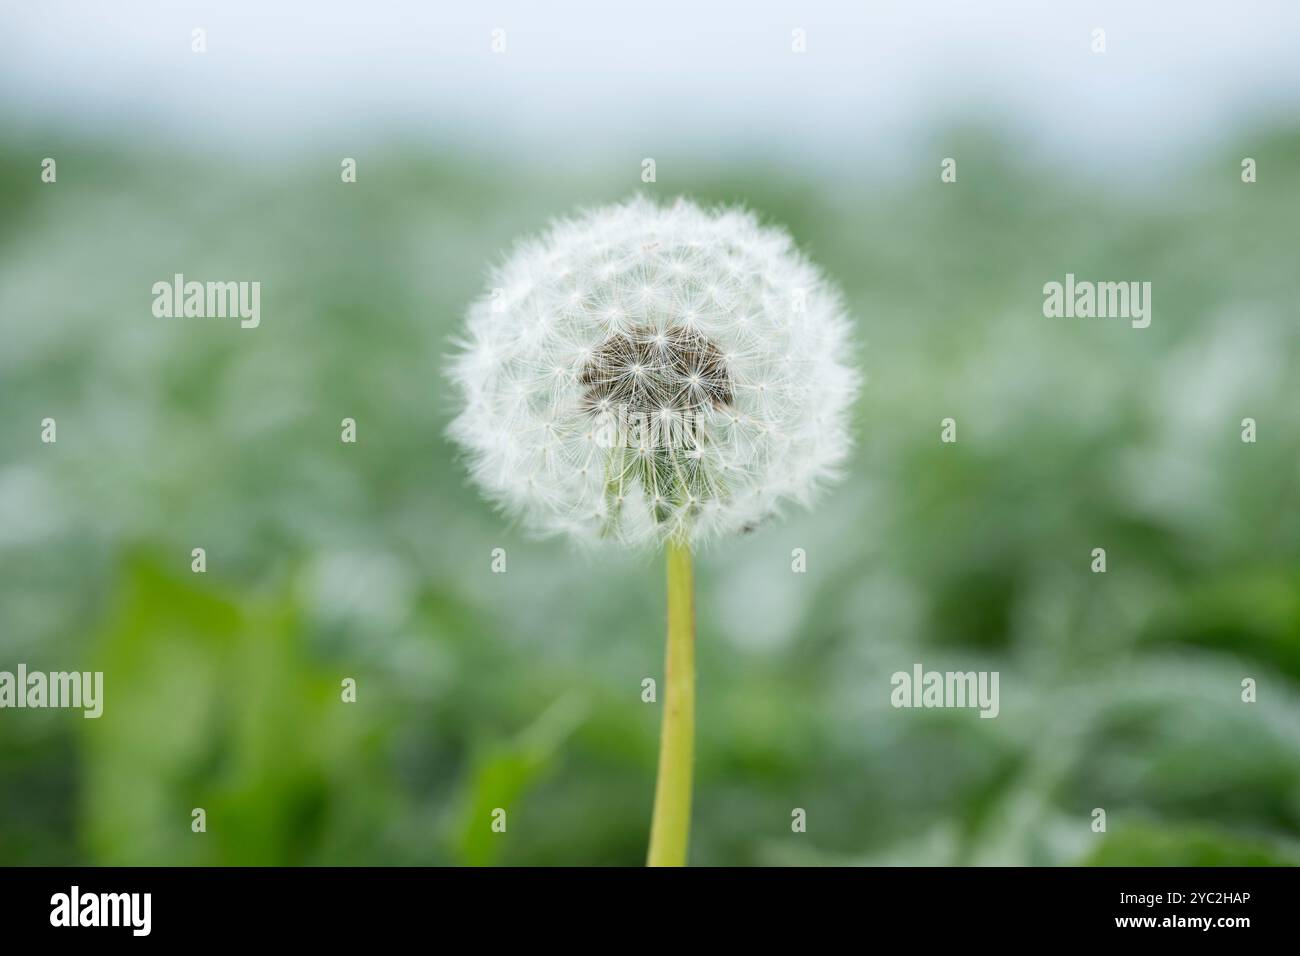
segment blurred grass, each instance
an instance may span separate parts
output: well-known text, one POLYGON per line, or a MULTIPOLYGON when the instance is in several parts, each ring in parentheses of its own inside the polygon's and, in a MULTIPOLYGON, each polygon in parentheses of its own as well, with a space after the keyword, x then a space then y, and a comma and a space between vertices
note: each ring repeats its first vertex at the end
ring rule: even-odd
MULTIPOLYGON (((342 186, 332 156, 263 166, 26 134, 0 149, 0 667, 105 670, 105 717, 30 711, 0 714, 0 863, 288 863, 639 864, 645 850, 659 715, 639 685, 662 670, 662 584, 658 561, 530 541, 478 501, 442 433, 452 411, 439 371, 461 311, 508 243, 574 206, 621 198, 637 187, 639 168, 579 170, 441 155, 398 140, 359 157, 359 182, 342 186), (150 285, 178 271, 194 278, 262 281, 263 327, 151 317, 150 285), (42 156, 58 158, 58 184, 39 183, 42 156), (190 548, 207 548, 208 575, 190 574, 190 548), (358 420, 358 445, 338 442, 341 418, 358 420), (39 421, 58 419, 58 444, 39 443, 39 421), (490 574, 492 548, 508 550, 508 573, 490 574), (357 679, 357 703, 339 701, 342 678, 357 679), (207 833, 192 834, 190 810, 207 809, 207 833), (507 834, 489 830, 495 807, 508 810, 507 834)), ((912 171, 826 178, 744 157, 664 163, 657 194, 743 202, 781 224, 846 287, 868 376, 850 479, 819 507, 701 556, 696 863, 1300 863, 1300 339, 1295 268, 1300 132, 1250 135, 1262 179, 1244 187, 1230 150, 1142 190, 1025 165, 993 134, 956 134, 959 184, 943 187, 928 161, 912 171), (929 669, 999 669, 1003 713, 893 711, 889 675, 920 660, 929 669), (1044 320, 1040 287, 1064 276, 1153 282, 1154 324, 1141 332, 1113 320, 1044 320), (939 444, 939 420, 958 418, 959 444, 939 444), (1087 573, 1092 547, 1108 549, 1108 574, 1087 573), (790 548, 807 550, 809 574, 789 573, 790 548), (1258 444, 1238 440, 1244 416, 1259 421, 1258 444), (1107 809, 1109 833, 1090 832, 1092 808, 1107 809), (1245 676, 1259 681, 1258 703, 1239 702, 1245 676), (790 833, 792 808, 807 809, 808 833, 790 833)))

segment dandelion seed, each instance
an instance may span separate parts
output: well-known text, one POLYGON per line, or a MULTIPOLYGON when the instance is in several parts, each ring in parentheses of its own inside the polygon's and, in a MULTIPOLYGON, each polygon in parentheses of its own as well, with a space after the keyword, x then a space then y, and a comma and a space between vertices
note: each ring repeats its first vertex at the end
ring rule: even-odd
POLYGON ((541 533, 566 531, 589 543, 614 540, 630 546, 660 545, 675 534, 694 547, 714 536, 761 525, 782 503, 758 488, 780 484, 799 501, 835 474, 849 447, 847 413, 857 386, 851 367, 846 319, 836 292, 780 231, 760 226, 749 213, 710 212, 684 200, 665 210, 642 198, 554 224, 540 242, 523 243, 488 284, 515 292, 504 310, 485 296, 470 309, 468 343, 451 368, 465 403, 450 432, 468 453, 471 471, 488 495, 541 533), (503 464, 504 446, 492 437, 503 428, 513 431, 527 456, 527 435, 553 433, 535 427, 550 416, 561 433, 582 433, 592 418, 616 413, 620 405, 650 417, 658 410, 693 415, 695 442, 684 448, 657 448, 645 469, 630 477, 663 520, 643 521, 621 509, 606 509, 601 524, 591 519, 609 494, 606 470, 558 450, 548 475, 526 476, 503 464), (677 467, 698 444, 713 445, 717 453, 708 467, 746 477, 725 482, 683 479, 677 467), (719 514, 705 527, 694 524, 687 501, 708 486, 719 514), (769 295, 771 287, 808 289, 804 310, 793 311, 785 297, 769 295), (774 413, 785 423, 788 441, 776 442, 759 421, 774 413), (532 369, 556 369, 544 392, 538 390, 532 369), (739 443, 716 444, 723 428, 744 433, 739 443), (500 417, 504 396, 520 398, 510 419, 500 417), (698 309, 694 290, 703 290, 709 301, 726 303, 698 309), (553 269, 558 262, 574 272, 568 284, 553 269), (535 316, 532 335, 523 335, 528 316, 535 316), (659 499, 650 501, 648 484, 659 489, 659 499), (607 303, 598 313, 585 306, 607 303))

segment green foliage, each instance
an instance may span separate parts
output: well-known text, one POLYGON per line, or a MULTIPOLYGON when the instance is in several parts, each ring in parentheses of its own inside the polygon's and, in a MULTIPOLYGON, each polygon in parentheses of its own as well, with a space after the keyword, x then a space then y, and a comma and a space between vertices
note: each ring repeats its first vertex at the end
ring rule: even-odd
MULTIPOLYGON (((637 169, 567 170, 444 158, 395 142, 345 186, 326 156, 258 170, 100 142, 59 144, 59 183, 39 183, 39 158, 55 147, 38 139, 6 140, 0 159, 0 667, 103 669, 106 712, 97 722, 68 711, 0 712, 0 863, 271 863, 639 864, 646 848, 660 705, 640 701, 641 679, 662 676, 663 586, 659 561, 529 541, 470 490, 443 431, 452 413, 440 373, 460 312, 503 247, 572 207, 625 197, 637 169), (203 279, 262 281, 262 325, 152 317, 149 287, 177 272, 203 279), (42 417, 58 419, 58 444, 38 442, 42 417), (208 573, 190 573, 191 548, 207 549, 208 573), (343 417, 357 419, 357 444, 338 440, 343 417), (207 833, 190 832, 192 808, 207 810, 207 833), (489 829, 496 807, 508 811, 507 833, 489 829), (496 547, 508 552, 507 573, 491 573, 496 547), (345 677, 357 680, 357 702, 340 699, 345 677)), ((1300 328, 1295 321, 1294 224, 1300 216, 1300 134, 1251 137, 1264 176, 1246 187, 1227 153, 1144 188, 1073 181, 1056 169, 1023 168, 994 138, 964 135, 960 183, 858 171, 819 177, 738 158, 690 165, 664 194, 744 203, 783 223, 845 288, 867 377, 848 480, 816 508, 698 556, 699 738, 693 856, 695 863, 1296 863, 1300 823, 1300 328), (1001 672, 1001 715, 892 709, 889 676, 920 661, 928 668, 1001 672), (1041 286, 1064 276, 1153 282, 1153 325, 1043 318, 1041 286), (943 417, 958 419, 958 443, 938 442, 943 417), (1107 548, 1108 572, 1089 573, 1091 548, 1107 548), (1259 422, 1258 443, 1239 441, 1245 416, 1259 422), (808 574, 790 573, 794 547, 808 552, 808 574), (807 809, 808 833, 790 832, 793 808, 807 809), (1090 832, 1095 807, 1107 809, 1109 832, 1090 832), (1257 703, 1240 701, 1245 677, 1258 682, 1257 703)))
POLYGON ((1211 829, 1181 828, 1164 828, 1156 826, 1133 826, 1106 838, 1086 860, 1089 865, 1120 866, 1300 866, 1300 853, 1293 847, 1287 852, 1281 852, 1266 841, 1238 837, 1211 829))

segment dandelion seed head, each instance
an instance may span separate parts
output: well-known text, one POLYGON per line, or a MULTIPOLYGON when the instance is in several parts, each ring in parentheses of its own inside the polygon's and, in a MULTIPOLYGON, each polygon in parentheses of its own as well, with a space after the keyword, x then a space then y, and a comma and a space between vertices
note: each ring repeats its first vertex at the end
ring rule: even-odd
POLYGON ((470 307, 461 347, 450 369, 462 405, 449 433, 465 452, 472 476, 490 498, 540 534, 569 534, 585 544, 608 540, 631 546, 656 546, 673 537, 698 546, 713 538, 752 529, 775 515, 786 501, 806 504, 838 471, 849 449, 848 414, 857 389, 846 316, 837 290, 796 250, 786 232, 761 225, 748 211, 704 209, 683 199, 668 208, 637 198, 558 221, 540 238, 521 242, 489 279, 487 293, 470 307), (802 289, 799 310, 772 289, 802 289), (504 304, 490 295, 493 288, 512 290, 504 304))

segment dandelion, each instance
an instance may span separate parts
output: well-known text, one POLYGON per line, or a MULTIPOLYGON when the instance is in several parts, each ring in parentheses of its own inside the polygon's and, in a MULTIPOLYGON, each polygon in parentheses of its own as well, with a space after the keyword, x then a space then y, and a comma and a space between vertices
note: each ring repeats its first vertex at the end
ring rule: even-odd
POLYGON ((838 292, 781 230, 762 226, 748 211, 707 210, 682 199, 668 208, 637 198, 554 223, 542 237, 521 242, 490 279, 490 292, 473 305, 451 371, 463 405, 449 432, 465 451, 473 478, 496 504, 540 534, 563 534, 586 546, 610 541, 629 548, 664 548, 668 579, 667 684, 649 863, 685 864, 689 826, 694 727, 693 551, 722 536, 750 531, 777 515, 785 503, 809 504, 818 488, 836 476, 849 448, 848 415, 858 381, 850 359, 849 324, 838 292))

